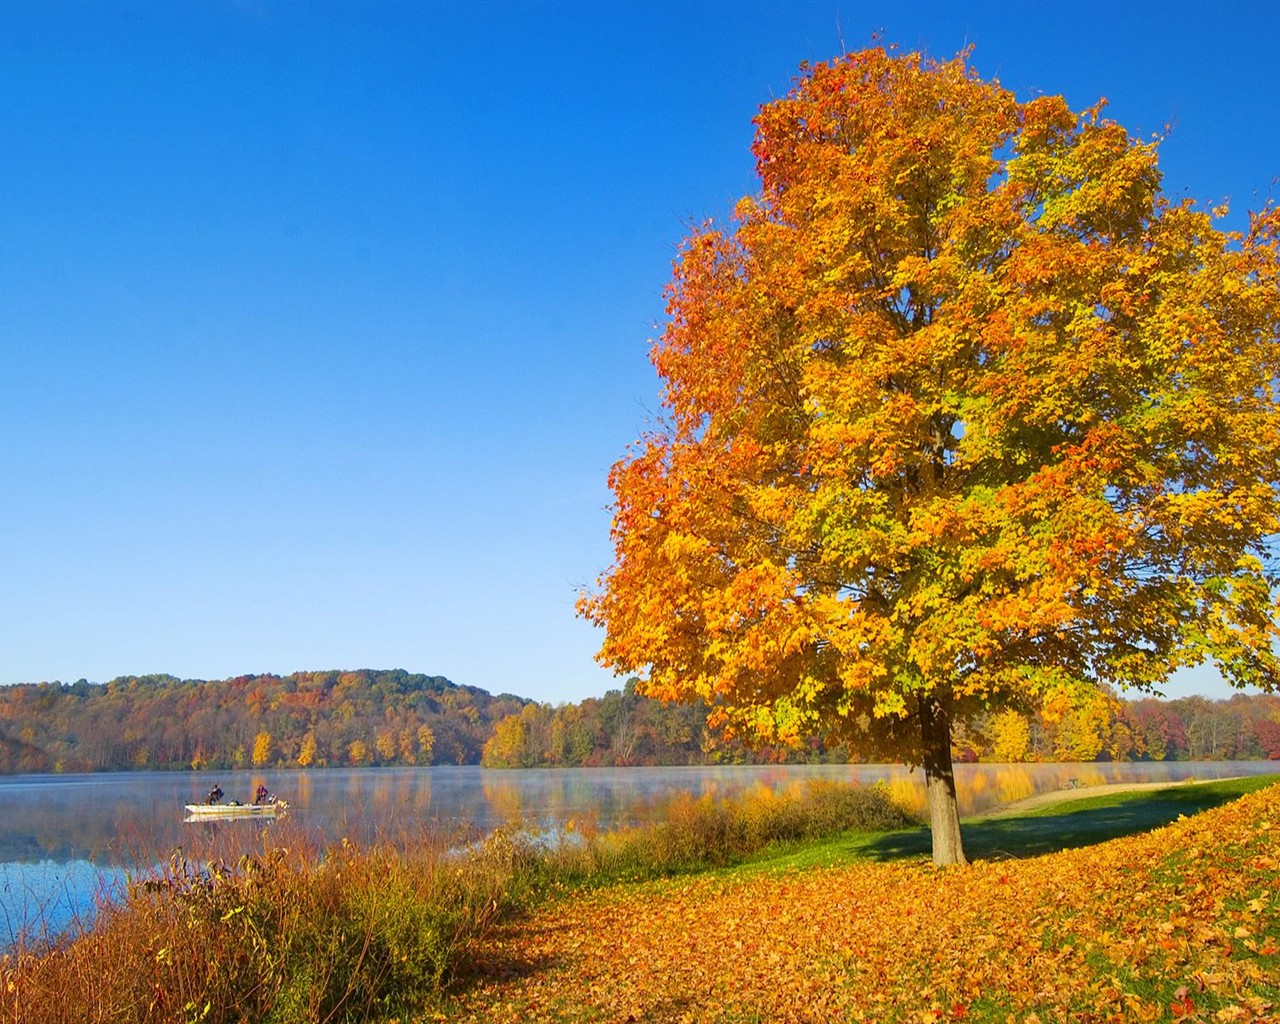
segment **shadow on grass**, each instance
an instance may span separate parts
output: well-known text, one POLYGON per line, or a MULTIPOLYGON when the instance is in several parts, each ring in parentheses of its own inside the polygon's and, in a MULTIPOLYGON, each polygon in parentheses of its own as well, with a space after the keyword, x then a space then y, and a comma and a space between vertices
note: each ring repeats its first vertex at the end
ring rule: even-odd
MULTIPOLYGON (((982 860, 1030 857, 1095 844, 1168 825, 1179 817, 1214 808, 1277 781, 1275 775, 1194 785, 1176 784, 1165 789, 1113 794, 1077 800, 1012 817, 971 820, 962 824, 964 847, 969 858, 982 860)), ((931 855, 930 830, 923 829, 892 833, 870 838, 860 850, 861 856, 880 861, 931 855)))

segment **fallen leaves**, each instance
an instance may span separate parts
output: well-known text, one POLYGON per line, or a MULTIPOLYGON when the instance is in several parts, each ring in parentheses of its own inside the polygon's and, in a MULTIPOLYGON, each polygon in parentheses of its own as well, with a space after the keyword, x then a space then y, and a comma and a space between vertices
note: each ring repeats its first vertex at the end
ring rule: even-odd
POLYGON ((1274 1024, 1280 996, 1280 917, 1276 912, 1280 875, 1270 854, 1275 835, 1259 823, 1280 814, 1280 785, 1144 835, 1021 862, 983 862, 964 870, 939 871, 920 862, 870 863, 800 872, 720 874, 603 889, 563 900, 502 931, 495 943, 493 963, 530 965, 528 970, 489 970, 482 962, 470 988, 450 1007, 449 1020, 530 1024, 541 1021, 874 1022, 1010 1021, 1016 1024, 1163 1020, 1274 1024))

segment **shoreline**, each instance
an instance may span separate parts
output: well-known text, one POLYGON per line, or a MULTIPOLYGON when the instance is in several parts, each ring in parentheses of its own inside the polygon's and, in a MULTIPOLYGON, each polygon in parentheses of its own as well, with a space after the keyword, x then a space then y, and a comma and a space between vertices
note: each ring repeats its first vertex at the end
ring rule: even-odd
POLYGON ((1243 776, 1231 776, 1218 779, 1200 779, 1190 778, 1179 781, 1164 781, 1139 783, 1109 783, 1043 792, 975 816, 972 820, 985 820, 1008 817, 1015 817, 1026 811, 1058 803, 1070 803, 1102 795, 1201 785, 1237 779, 1243 776))

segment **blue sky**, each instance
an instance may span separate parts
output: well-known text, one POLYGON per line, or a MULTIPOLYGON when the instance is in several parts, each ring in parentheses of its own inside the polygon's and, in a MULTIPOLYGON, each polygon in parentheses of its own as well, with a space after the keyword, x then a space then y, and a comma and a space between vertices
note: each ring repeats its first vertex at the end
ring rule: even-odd
MULTIPOLYGON (((1161 151, 1167 193, 1232 202, 1235 225, 1264 200, 1280 170, 1280 116, 1275 99, 1274 41, 1280 34, 1278 3, 295 4, 7 4, 0 8, 0 375, 0 683, 158 672, 199 678, 308 669, 400 667, 557 703, 601 693, 616 682, 591 661, 600 636, 573 615, 574 596, 609 563, 606 470, 658 409, 658 384, 647 358, 675 248, 691 223, 722 215, 754 186, 750 121, 759 104, 786 93, 799 63, 867 46, 874 36, 944 58, 972 43, 974 66, 1022 96, 1061 92, 1076 109, 1108 96, 1112 116, 1142 136, 1174 126, 1161 151)), ((1209 671, 1170 690, 1226 693, 1209 671)))

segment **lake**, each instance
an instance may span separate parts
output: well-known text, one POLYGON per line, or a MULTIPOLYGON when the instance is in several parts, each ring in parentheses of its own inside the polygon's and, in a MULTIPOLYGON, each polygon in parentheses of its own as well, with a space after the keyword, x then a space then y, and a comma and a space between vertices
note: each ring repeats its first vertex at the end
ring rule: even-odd
MULTIPOLYGON (((778 789, 816 779, 872 784, 882 780, 899 800, 923 813, 923 776, 899 764, 561 769, 507 771, 457 767, 203 773, 106 773, 87 775, 0 776, 0 949, 10 944, 18 933, 50 934, 92 916, 96 898, 106 898, 130 871, 149 868, 179 848, 217 841, 232 850, 260 846, 263 827, 301 830, 319 842, 396 836, 426 827, 460 831, 466 826, 486 831, 513 821, 534 829, 554 829, 571 820, 593 820, 604 828, 650 820, 661 813, 661 803, 677 794, 724 796, 758 785, 778 789), (229 798, 249 802, 259 783, 289 802, 289 811, 278 827, 258 821, 183 823, 182 804, 201 802, 216 781, 229 798)), ((956 765, 961 814, 975 814, 1043 792, 1109 783, 1209 779, 1280 771, 1276 762, 1191 762, 956 765)))

